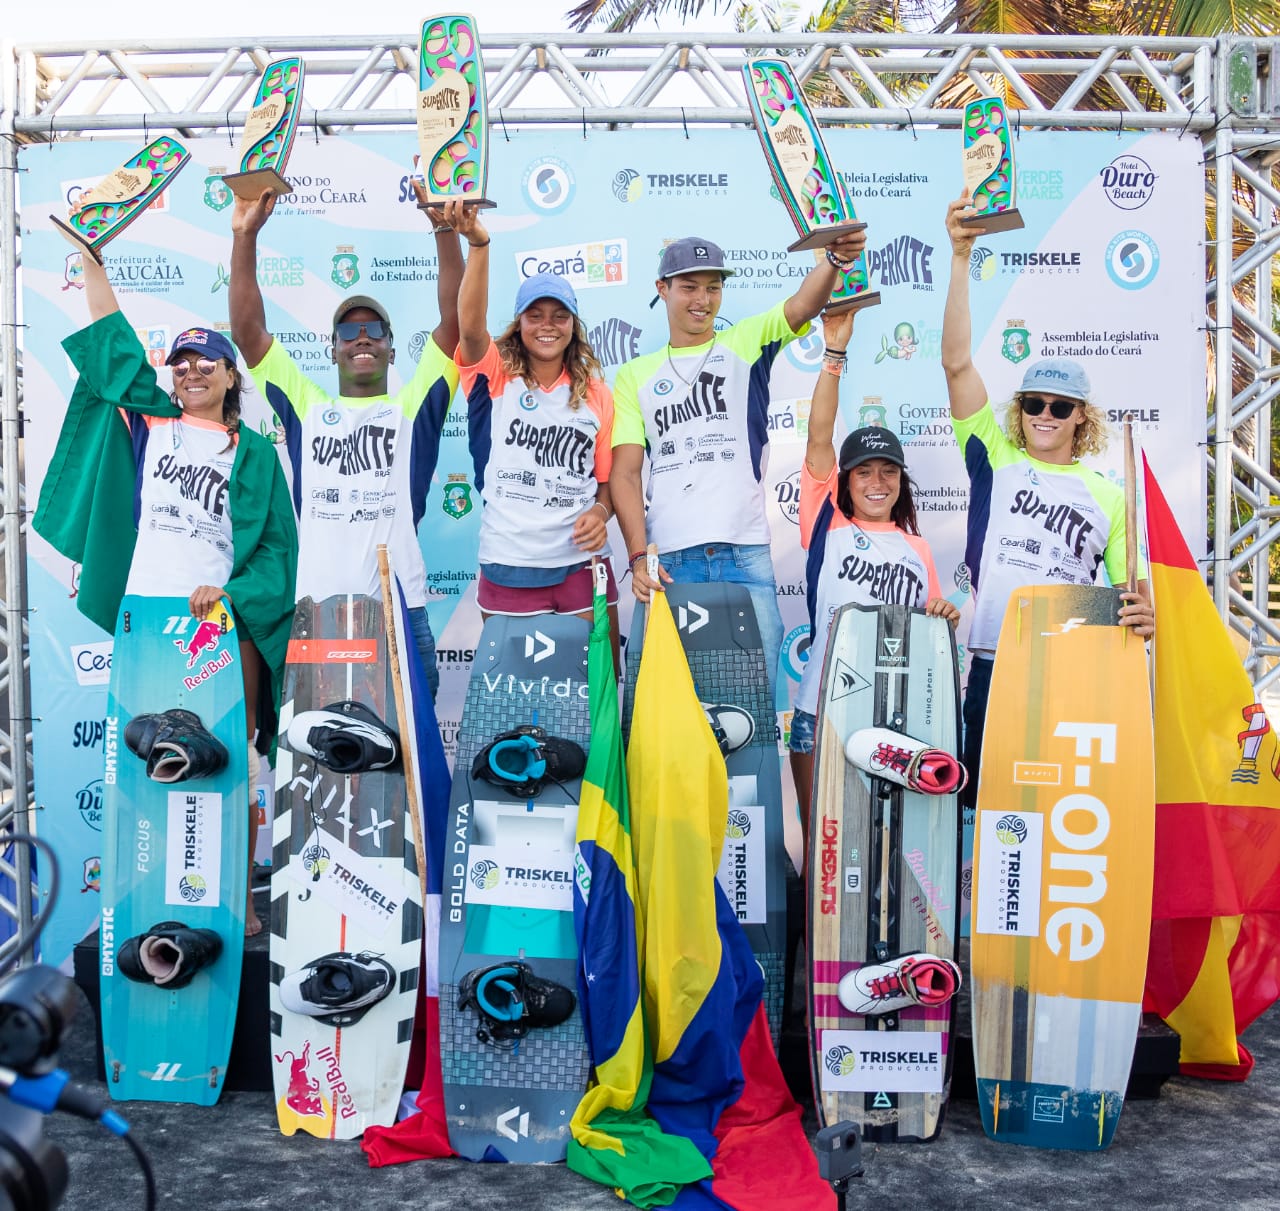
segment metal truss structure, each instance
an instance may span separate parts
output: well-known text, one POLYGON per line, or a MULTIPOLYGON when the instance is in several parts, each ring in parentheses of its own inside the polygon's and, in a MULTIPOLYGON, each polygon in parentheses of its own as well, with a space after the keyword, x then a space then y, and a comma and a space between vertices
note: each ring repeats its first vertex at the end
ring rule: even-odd
MULTIPOLYGON (((1217 607, 1250 641, 1249 670, 1260 693, 1280 678, 1280 621, 1268 612, 1271 546, 1280 536, 1280 486, 1271 460, 1272 404, 1280 393, 1280 342, 1273 313, 1274 264, 1280 249, 1280 41, 1050 36, 679 34, 546 34, 485 36, 483 45, 491 121, 496 129, 533 124, 572 127, 748 125, 749 119, 739 68, 751 56, 781 53, 814 89, 817 119, 825 124, 876 127, 958 126, 963 101, 976 94, 1004 94, 1020 128, 1170 130, 1200 138, 1205 152, 1207 247, 1205 319, 1211 378, 1205 441, 1212 486, 1213 586, 1217 607)), ((3 46, 0 63, 0 484, 3 495, 3 579, 0 612, 0 828, 25 827, 31 806, 29 709, 25 635, 24 493, 22 479, 20 345, 18 324, 19 221, 16 193, 19 144, 82 137, 239 129, 265 63, 288 53, 305 55, 308 72, 303 125, 320 134, 380 128, 413 130, 417 77, 416 34, 380 38, 295 37, 3 46)), ((0 866, 18 888, 30 887, 29 856, 22 847, 0 866)), ((31 919, 31 897, 18 894, 0 908, 24 927, 31 919)))

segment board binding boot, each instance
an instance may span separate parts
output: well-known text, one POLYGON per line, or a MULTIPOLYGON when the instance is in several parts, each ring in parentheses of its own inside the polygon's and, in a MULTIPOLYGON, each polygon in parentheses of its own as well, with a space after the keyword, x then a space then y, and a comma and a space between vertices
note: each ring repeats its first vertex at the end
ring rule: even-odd
POLYGON ((844 975, 838 984, 837 995, 843 1007, 852 1014, 877 1015, 915 1006, 931 1008, 946 1004, 960 988, 962 979, 959 967, 949 959, 926 953, 914 953, 881 963, 865 965, 844 975))
POLYGON ((289 725, 287 732, 289 746, 296 752, 311 757, 335 773, 344 774, 393 770, 399 766, 401 748, 398 734, 364 704, 351 700, 340 700, 315 711, 305 711, 297 715, 289 725))
POLYGON ((180 922, 169 921, 156 924, 145 934, 129 938, 120 947, 116 961, 121 974, 136 982, 153 984, 167 990, 176 990, 188 986, 199 971, 214 962, 222 952, 222 940, 215 931, 201 928, 188 928, 180 922))
POLYGON ((471 767, 471 776, 500 787, 517 798, 532 798, 537 796, 548 781, 561 783, 581 776, 585 768, 585 755, 583 749, 573 741, 550 735, 538 725, 521 725, 515 729, 501 733, 477 752, 471 767))
POLYGON ((475 970, 464 976, 458 985, 458 1010, 474 1008, 479 1019, 476 1035, 479 1041, 514 1046, 533 1028, 546 1028, 560 1025, 570 1017, 576 1005, 576 998, 572 991, 562 985, 535 975, 527 963, 513 961, 475 970))
POLYGON ((702 702, 701 705, 722 754, 726 757, 749 745, 755 737, 755 722, 751 713, 735 705, 702 702))
POLYGON ((355 1024, 375 1005, 391 992, 396 981, 394 968, 382 957, 368 952, 354 953, 341 951, 322 956, 301 969, 285 976, 278 985, 281 1007, 290 1012, 311 1017, 335 1027, 347 1027, 355 1024))
POLYGON ((899 784, 914 792, 927 795, 946 795, 958 793, 967 783, 967 772, 962 764, 951 754, 888 728, 873 727, 856 730, 850 737, 845 748, 847 760, 867 773, 899 784))
POLYGON ((145 713, 134 716, 126 726, 124 736, 126 746, 147 764, 147 776, 155 781, 169 784, 212 776, 226 767, 229 757, 226 747, 206 728, 197 713, 179 708, 157 713, 145 713))

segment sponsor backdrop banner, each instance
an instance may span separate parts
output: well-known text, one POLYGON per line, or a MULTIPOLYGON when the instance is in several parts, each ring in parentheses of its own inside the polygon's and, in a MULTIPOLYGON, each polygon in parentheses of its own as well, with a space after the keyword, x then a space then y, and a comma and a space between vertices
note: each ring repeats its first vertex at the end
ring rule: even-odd
MULTIPOLYGON (((970 267, 977 360, 995 400, 1008 400, 1029 360, 1052 353, 1080 357, 1113 420, 1132 409, 1163 483, 1181 485, 1173 506, 1193 545, 1204 543, 1204 414, 1202 171, 1198 144, 1169 135, 1027 132, 1017 147, 1024 231, 980 238, 970 267)), ((486 221, 493 234, 490 328, 505 326, 521 278, 548 268, 573 281, 593 343, 608 372, 666 342, 665 312, 649 306, 658 254, 666 240, 697 233, 722 243, 737 273, 726 289, 721 319, 726 324, 765 309, 796 288, 813 256, 784 252, 794 233, 751 131, 590 130, 587 134, 517 130, 493 140, 486 221)), ((961 654, 969 611, 962 538, 968 483, 948 423, 939 341, 949 262, 943 211, 960 187, 960 142, 955 132, 831 131, 827 142, 869 227, 869 274, 884 303, 859 315, 842 390, 842 426, 884 423, 902 438, 945 592, 964 610, 961 654)), ((393 388, 407 377, 437 319, 435 243, 409 189, 413 134, 298 139, 289 168, 296 192, 282 201, 260 239, 259 277, 273 331, 309 374, 337 389, 328 347, 330 315, 345 293, 374 293, 389 307, 397 339, 393 388)), ((75 569, 32 534, 29 548, 36 792, 39 826, 60 852, 68 891, 43 942, 47 959, 62 963, 97 913, 101 744, 110 639, 75 613, 75 569)), ((124 311, 160 365, 172 335, 191 324, 226 324, 231 198, 219 175, 234 163, 234 143, 221 137, 191 141, 192 161, 158 205, 108 248, 107 262, 124 311)), ((87 321, 77 257, 46 219, 119 162, 120 142, 86 141, 22 150, 24 369, 28 501, 35 502, 73 379, 59 341, 87 321)), ((431 500, 421 528, 443 681, 439 717, 451 752, 480 621, 473 597, 480 506, 466 444, 464 409, 457 406, 445 434, 431 500)), ((813 333, 788 347, 775 364, 768 473, 774 554, 785 627, 779 683, 780 744, 789 723, 789 703, 808 652, 798 514, 798 474, 822 341, 813 333)), ((245 415, 268 436, 277 434, 264 401, 251 393, 245 415)), ((1119 479, 1119 441, 1098 466, 1119 479)), ((624 582, 624 633, 631 597, 624 582)))

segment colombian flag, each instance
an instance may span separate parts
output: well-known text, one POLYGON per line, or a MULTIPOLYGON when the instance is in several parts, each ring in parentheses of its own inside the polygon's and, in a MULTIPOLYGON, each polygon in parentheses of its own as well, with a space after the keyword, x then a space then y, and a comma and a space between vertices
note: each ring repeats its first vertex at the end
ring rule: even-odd
POLYGON ((667 1136, 645 1110, 652 1071, 646 1040, 640 992, 639 929, 635 897, 635 873, 615 674, 602 564, 598 576, 588 662, 591 720, 591 741, 579 805, 575 862, 574 917, 579 950, 579 1002, 595 1077, 572 1119, 567 1166, 597 1182, 615 1187, 621 1196, 639 1207, 668 1206, 681 1185, 710 1176, 710 1165, 686 1138, 667 1136))
POLYGON ((407 777, 417 773, 426 866, 424 884, 422 965, 419 975, 422 997, 410 1057, 409 1084, 420 1084, 415 1113, 390 1126, 371 1126, 364 1132, 361 1145, 372 1167, 455 1155, 449 1142, 443 1090, 439 1036, 439 929, 444 860, 451 781, 434 706, 412 630, 404 597, 400 592, 397 636, 402 672, 408 671, 406 690, 413 721, 412 735, 416 753, 411 752, 407 777), (424 1067, 419 1075, 415 1064, 420 1056, 424 1067))
POLYGON ((712 1177, 681 1189, 673 1205, 678 1208, 728 1208, 740 1211, 809 1211, 830 1201, 830 1190, 818 1177, 816 1163, 774 1055, 762 1001, 763 977, 736 917, 716 879, 727 821, 728 787, 724 762, 700 705, 665 595, 657 592, 652 601, 636 692, 627 767, 631 794, 638 905, 643 924, 641 950, 645 1020, 654 1063, 648 1108, 665 1130, 691 1140, 712 1165, 712 1177))
POLYGON ((1280 782, 1276 739, 1159 486, 1144 458, 1150 573, 1157 614, 1154 711, 1157 810, 1153 920, 1145 1002, 1182 1035, 1182 1070, 1190 1075, 1243 1080, 1254 1062, 1236 1037, 1280 996, 1280 782))

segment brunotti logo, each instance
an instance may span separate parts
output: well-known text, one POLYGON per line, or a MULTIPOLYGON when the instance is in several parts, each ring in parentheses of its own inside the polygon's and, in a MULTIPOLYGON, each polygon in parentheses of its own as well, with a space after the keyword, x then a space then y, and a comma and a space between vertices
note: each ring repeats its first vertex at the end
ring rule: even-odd
POLYGON ((1112 205, 1125 210, 1135 210, 1144 206, 1153 195, 1158 176, 1146 161, 1134 155, 1127 154, 1118 157, 1100 171, 1099 178, 1104 192, 1112 205))

